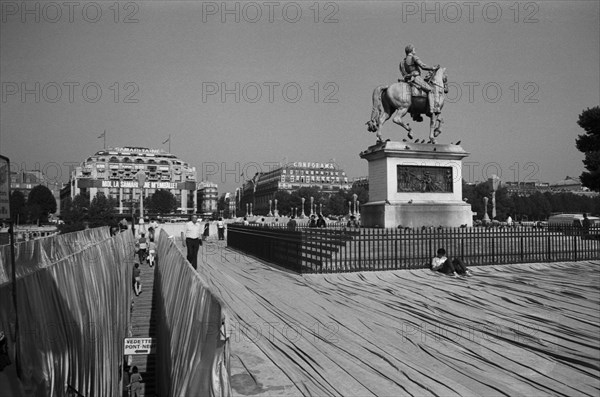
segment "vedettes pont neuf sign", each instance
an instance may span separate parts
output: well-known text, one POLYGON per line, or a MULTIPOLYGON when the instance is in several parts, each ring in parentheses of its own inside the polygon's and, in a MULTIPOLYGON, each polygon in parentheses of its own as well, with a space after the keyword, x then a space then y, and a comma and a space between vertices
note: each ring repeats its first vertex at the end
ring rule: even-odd
POLYGON ((141 355, 155 353, 156 347, 156 338, 125 338, 124 355, 141 355))

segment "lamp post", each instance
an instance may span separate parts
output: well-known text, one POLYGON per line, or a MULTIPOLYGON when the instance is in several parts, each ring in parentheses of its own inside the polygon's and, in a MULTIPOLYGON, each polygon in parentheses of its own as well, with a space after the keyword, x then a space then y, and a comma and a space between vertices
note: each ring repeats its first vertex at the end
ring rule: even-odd
POLYGON ((497 214, 496 213, 496 191, 497 191, 500 184, 500 178, 496 175, 492 175, 492 179, 491 177, 492 183, 492 219, 495 219, 497 214))
POLYGON ((143 170, 139 170, 136 175, 136 177, 138 181, 138 186, 141 190, 140 195, 140 219, 144 219, 144 206, 143 202, 144 190, 144 186, 146 178, 145 172, 143 170))
POLYGON ((488 197, 484 197, 483 199, 484 203, 484 215, 482 221, 483 219, 484 224, 485 224, 489 223, 490 219, 487 212, 488 201, 488 197))

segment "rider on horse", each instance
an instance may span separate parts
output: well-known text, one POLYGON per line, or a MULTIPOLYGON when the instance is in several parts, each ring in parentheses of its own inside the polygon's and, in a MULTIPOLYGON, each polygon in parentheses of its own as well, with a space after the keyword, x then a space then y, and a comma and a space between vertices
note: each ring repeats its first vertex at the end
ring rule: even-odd
POLYGON ((406 56, 400 64, 400 69, 405 81, 411 85, 414 85, 423 90, 427 93, 430 114, 439 114, 440 110, 436 106, 431 85, 424 80, 421 76, 421 70, 433 71, 437 69, 433 67, 429 67, 420 60, 416 55, 416 48, 410 43, 405 49, 406 56))

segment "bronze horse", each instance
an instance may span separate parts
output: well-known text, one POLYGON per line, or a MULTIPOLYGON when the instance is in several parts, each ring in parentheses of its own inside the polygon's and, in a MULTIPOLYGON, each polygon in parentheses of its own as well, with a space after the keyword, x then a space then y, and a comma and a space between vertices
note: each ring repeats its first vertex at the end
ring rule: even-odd
POLYGON ((368 126, 368 131, 376 133, 378 142, 383 142, 380 131, 383 125, 389 118, 393 116, 392 121, 407 130, 409 139, 413 139, 412 130, 408 123, 404 123, 402 119, 409 111, 415 121, 422 121, 421 114, 426 114, 430 119, 430 128, 429 143, 436 143, 435 139, 441 132, 440 126, 443 121, 439 116, 444 103, 445 95, 448 91, 447 80, 445 73, 446 68, 438 68, 433 71, 429 83, 432 87, 435 104, 438 113, 431 113, 427 105, 427 97, 412 96, 412 89, 408 83, 401 81, 388 86, 380 86, 375 89, 373 93, 373 104, 371 120, 366 123, 368 126))

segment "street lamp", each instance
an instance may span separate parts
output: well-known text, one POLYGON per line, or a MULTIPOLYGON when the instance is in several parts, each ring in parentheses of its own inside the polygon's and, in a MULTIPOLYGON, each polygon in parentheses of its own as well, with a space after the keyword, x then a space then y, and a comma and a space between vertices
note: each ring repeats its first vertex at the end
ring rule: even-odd
POLYGON ((136 177, 138 181, 138 186, 141 190, 140 197, 140 219, 144 219, 144 209, 143 202, 144 190, 144 186, 146 178, 146 175, 144 171, 140 169, 136 174, 136 177))

